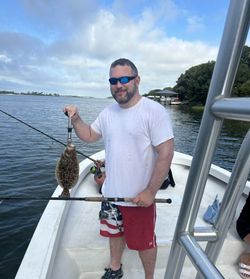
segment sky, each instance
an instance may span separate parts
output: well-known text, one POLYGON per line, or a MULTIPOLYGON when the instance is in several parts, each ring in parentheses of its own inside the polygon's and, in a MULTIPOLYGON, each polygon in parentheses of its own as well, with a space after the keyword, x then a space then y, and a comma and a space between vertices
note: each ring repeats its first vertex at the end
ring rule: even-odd
POLYGON ((86 96, 105 98, 111 95, 108 81, 110 64, 115 60, 122 57, 132 60, 137 67, 141 78, 140 89, 141 94, 147 93, 151 90, 174 86, 180 75, 193 66, 216 59, 230 0, 115 0, 9 0, 0 2, 0 91, 5 90, 19 92, 40 92, 65 95, 86 96))

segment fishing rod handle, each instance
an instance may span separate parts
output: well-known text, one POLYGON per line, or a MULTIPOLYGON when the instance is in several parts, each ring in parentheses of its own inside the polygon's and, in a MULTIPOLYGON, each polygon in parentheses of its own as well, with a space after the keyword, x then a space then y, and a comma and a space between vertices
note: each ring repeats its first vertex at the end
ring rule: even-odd
MULTIPOLYGON (((132 202, 133 199, 131 198, 126 198, 110 197, 84 197, 85 201, 100 202, 106 201, 109 202, 132 202)), ((166 199, 162 198, 157 198, 153 201, 156 203, 172 203, 172 200, 170 198, 166 199)))
POLYGON ((171 204, 172 203, 172 199, 168 198, 167 199, 163 198, 156 198, 155 201, 157 203, 167 203, 171 204))
POLYGON ((63 113, 68 117, 68 137, 67 141, 69 144, 72 140, 72 136, 70 135, 72 135, 72 131, 73 127, 72 125, 71 118, 68 113, 68 112, 63 113))

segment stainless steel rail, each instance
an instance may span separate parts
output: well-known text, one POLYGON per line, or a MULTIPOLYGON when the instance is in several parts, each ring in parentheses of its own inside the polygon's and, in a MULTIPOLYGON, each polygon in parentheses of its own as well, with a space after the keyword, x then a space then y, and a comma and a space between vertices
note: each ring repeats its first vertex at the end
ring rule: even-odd
POLYGON ((214 264, 218 256, 245 185, 250 169, 250 152, 249 148, 250 140, 250 130, 247 134, 243 142, 237 157, 228 186, 223 198, 220 213, 216 223, 211 231, 206 231, 206 228, 194 228, 195 223, 201 202, 210 168, 224 119, 232 119, 237 120, 250 121, 250 97, 242 98, 231 98, 231 93, 240 60, 243 47, 248 33, 250 18, 250 0, 231 0, 230 3, 219 51, 212 77, 205 108, 190 170, 177 223, 164 279, 176 279, 180 277, 186 255, 188 255, 198 272, 197 278, 217 279, 224 278, 214 264), (197 241, 202 239, 208 242, 205 252, 200 246, 197 241))

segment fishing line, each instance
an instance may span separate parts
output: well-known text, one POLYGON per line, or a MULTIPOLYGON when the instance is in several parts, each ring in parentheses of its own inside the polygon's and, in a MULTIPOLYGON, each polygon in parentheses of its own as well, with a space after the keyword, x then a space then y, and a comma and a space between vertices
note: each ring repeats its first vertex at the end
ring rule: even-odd
MULTIPOLYGON (((66 147, 68 145, 64 143, 59 140, 58 140, 55 138, 38 129, 25 122, 10 114, 0 109, 0 113, 1 112, 6 115, 25 125, 34 130, 55 141, 55 142, 59 143, 64 146, 66 147)), ((96 160, 95 160, 79 151, 76 150, 77 153, 89 159, 95 163, 96 163, 96 160)))

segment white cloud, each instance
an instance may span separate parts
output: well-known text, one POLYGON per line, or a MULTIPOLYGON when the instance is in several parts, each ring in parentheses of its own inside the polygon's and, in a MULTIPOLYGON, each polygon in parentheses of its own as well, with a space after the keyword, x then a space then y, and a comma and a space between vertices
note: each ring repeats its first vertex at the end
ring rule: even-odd
POLYGON ((205 29, 204 25, 203 20, 201 17, 195 16, 190 16, 192 17, 188 17, 187 20, 188 24, 187 28, 188 32, 194 33, 195 32, 203 31, 205 29))
MULTIPOLYGON (((120 11, 125 10, 121 8, 124 2, 116 2, 116 6, 109 10, 104 7, 98 8, 95 1, 70 1, 70 6, 68 1, 46 1, 47 5, 39 1, 24 0, 26 7, 32 15, 31 21, 37 19, 39 23, 37 28, 49 30, 50 40, 42 31, 39 36, 10 32, 0 33, 0 88, 21 91, 35 90, 78 95, 91 95, 104 97, 109 95, 108 74, 110 63, 117 58, 126 57, 134 61, 138 67, 141 78, 141 93, 145 93, 152 89, 173 86, 180 75, 190 67, 216 58, 217 52, 217 47, 212 47, 200 41, 189 41, 174 37, 167 37, 162 24, 158 25, 159 19, 165 14, 164 25, 166 29, 170 20, 183 14, 172 1, 158 1, 152 8, 142 8, 139 14, 130 17, 125 13, 113 12, 120 4, 120 11), (7 88, 8 77, 11 88, 7 88), (156 13, 156 6, 162 9, 156 13), (4 84, 5 88, 1 88, 1 84, 4 84), (173 13, 169 12, 171 6, 173 13), (41 22, 45 23, 41 28, 41 22), (12 88, 16 82, 16 88, 12 88), (59 5, 60 9, 55 8, 59 5)), ((198 18, 190 18, 189 22, 193 29, 202 28, 202 20, 198 18)))
POLYGON ((5 63, 10 63, 11 62, 11 58, 10 58, 4 54, 0 54, 0 61, 4 62, 5 63))

